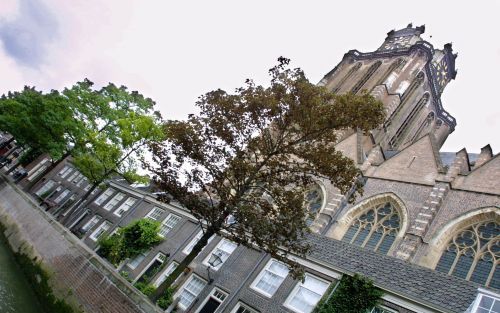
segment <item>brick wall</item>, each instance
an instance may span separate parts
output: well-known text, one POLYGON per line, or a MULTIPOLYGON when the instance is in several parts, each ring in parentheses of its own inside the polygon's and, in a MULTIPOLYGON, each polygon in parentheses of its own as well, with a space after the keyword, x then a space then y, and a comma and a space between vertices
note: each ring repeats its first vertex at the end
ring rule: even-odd
POLYGON ((6 227, 5 234, 14 251, 21 251, 42 261, 42 265, 52 273, 54 279, 51 280, 55 293, 72 303, 77 303, 84 312, 129 313, 146 313, 161 312, 107 264, 97 257, 94 252, 87 248, 73 235, 66 230, 15 186, 10 184, 3 175, 0 179, 0 220, 6 227))

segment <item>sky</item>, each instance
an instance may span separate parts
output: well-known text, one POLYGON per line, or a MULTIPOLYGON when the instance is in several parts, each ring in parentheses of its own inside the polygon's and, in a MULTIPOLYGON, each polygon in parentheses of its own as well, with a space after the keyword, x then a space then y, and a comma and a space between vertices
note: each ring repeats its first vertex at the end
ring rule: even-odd
POLYGON ((259 84, 268 83, 267 70, 274 65, 279 56, 290 58, 294 67, 301 67, 311 82, 316 83, 339 62, 348 50, 355 49, 364 52, 374 51, 381 45, 388 31, 405 27, 411 21, 415 26, 425 24, 426 32, 422 37, 433 44, 435 48, 442 48, 445 43, 452 42, 454 51, 459 53, 456 65, 459 75, 446 88, 442 97, 443 107, 457 119, 457 126, 441 150, 455 152, 465 147, 470 152, 477 152, 488 143, 496 154, 500 149, 500 102, 493 92, 499 88, 500 53, 499 24, 500 0, 466 1, 290 1, 237 1, 81 0, 0 0, 0 94, 22 89, 24 85, 35 86, 40 90, 61 89, 87 78, 101 86, 110 82, 128 87, 154 99, 163 116, 168 119, 182 119, 195 111, 194 104, 198 96, 218 88, 233 91, 249 77, 259 84))

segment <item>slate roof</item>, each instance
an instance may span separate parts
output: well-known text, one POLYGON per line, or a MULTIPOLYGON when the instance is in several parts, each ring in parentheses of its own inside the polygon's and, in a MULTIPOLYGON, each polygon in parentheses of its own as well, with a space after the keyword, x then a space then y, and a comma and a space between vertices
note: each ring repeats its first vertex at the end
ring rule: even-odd
POLYGON ((439 272, 371 251, 336 240, 315 234, 311 234, 307 236, 307 241, 312 245, 311 254, 308 259, 315 259, 329 264, 332 268, 344 273, 350 274, 357 273, 372 279, 377 286, 385 290, 422 304, 444 312, 465 312, 475 298, 479 285, 453 276, 449 276, 439 272))

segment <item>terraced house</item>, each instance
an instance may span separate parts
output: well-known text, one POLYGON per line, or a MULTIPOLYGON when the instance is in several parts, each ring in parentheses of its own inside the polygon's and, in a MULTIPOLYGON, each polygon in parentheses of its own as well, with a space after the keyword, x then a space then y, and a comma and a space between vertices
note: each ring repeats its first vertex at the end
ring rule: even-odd
MULTIPOLYGON (((471 154, 464 149, 455 153, 440 152, 440 148, 456 126, 456 121, 443 107, 440 97, 447 84, 456 77, 455 58, 451 43, 438 50, 419 36, 425 31, 424 26, 414 27, 410 24, 401 30, 389 32, 385 40, 377 50, 367 53, 352 50, 346 53, 342 61, 318 83, 338 93, 368 91, 385 105, 387 118, 383 126, 366 135, 354 130, 341 133, 336 148, 354 160, 363 173, 364 194, 352 204, 347 204, 346 195, 327 182, 319 180, 308 196, 308 207, 315 216, 311 223, 312 232, 307 238, 313 248, 308 258, 295 258, 307 270, 304 281, 293 280, 286 266, 260 251, 239 246, 221 237, 214 237, 181 278, 175 297, 178 312, 229 312, 233 313, 280 312, 310 313, 322 298, 327 296, 342 276, 358 273, 370 278, 385 292, 382 304, 371 312, 500 312, 500 159, 488 144, 477 154, 471 154), (208 262, 213 254, 220 256, 220 264, 213 266, 208 262)), ((157 247, 122 264, 116 271, 126 272, 133 281, 149 282, 157 286, 172 272, 201 236, 201 231, 195 218, 175 203, 165 204, 157 201, 154 191, 129 186, 119 181, 109 181, 107 188, 96 193, 85 207, 65 205, 76 198, 86 186, 68 161, 62 163, 32 189, 32 194, 50 205, 49 210, 89 246, 96 249, 98 238, 143 217, 162 222, 160 235, 167 239, 157 247)))

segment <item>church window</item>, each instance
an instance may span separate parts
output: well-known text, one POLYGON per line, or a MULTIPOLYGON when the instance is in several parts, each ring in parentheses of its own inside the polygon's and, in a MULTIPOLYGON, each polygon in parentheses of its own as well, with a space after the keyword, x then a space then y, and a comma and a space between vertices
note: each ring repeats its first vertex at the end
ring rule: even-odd
POLYGON ((375 85, 375 86, 380 85, 386 82, 390 75, 397 70, 401 70, 406 63, 406 60, 400 58, 398 59, 392 63, 384 74, 375 85))
POLYGON ((361 63, 359 62, 355 64, 348 72, 337 84, 332 90, 332 92, 337 93, 341 88, 344 83, 361 68, 361 63))
POLYGON ((307 223, 309 226, 313 222, 315 217, 320 210, 323 204, 323 192, 318 184, 314 184, 314 185, 307 193, 305 197, 306 207, 309 215, 307 219, 307 223))
POLYGON ((374 207, 370 209, 355 219, 344 236, 342 240, 346 242, 378 252, 386 255, 392 246, 399 231, 401 222, 400 217, 397 211, 391 203, 388 202, 382 205, 374 207))
POLYGON ((364 85, 373 75, 381 65, 382 63, 381 61, 377 61, 377 62, 373 64, 370 66, 365 74, 356 84, 351 90, 352 93, 357 93, 364 85))
POLYGON ((488 221, 475 224, 465 229, 460 231, 451 239, 443 253, 437 265, 436 270, 487 286, 500 289, 500 270, 497 265, 500 261, 500 224, 496 221, 488 221))
POLYGON ((395 110, 391 115, 387 121, 384 127, 388 127, 408 101, 417 89, 423 82, 425 77, 423 72, 420 72, 417 76, 403 93, 400 98, 400 103, 395 110))
POLYGON ((423 108, 427 103, 429 98, 429 94, 425 93, 418 102, 404 121, 396 133, 390 141, 390 147, 394 148, 400 145, 402 140, 406 137, 410 127, 414 120, 418 115, 423 108))

